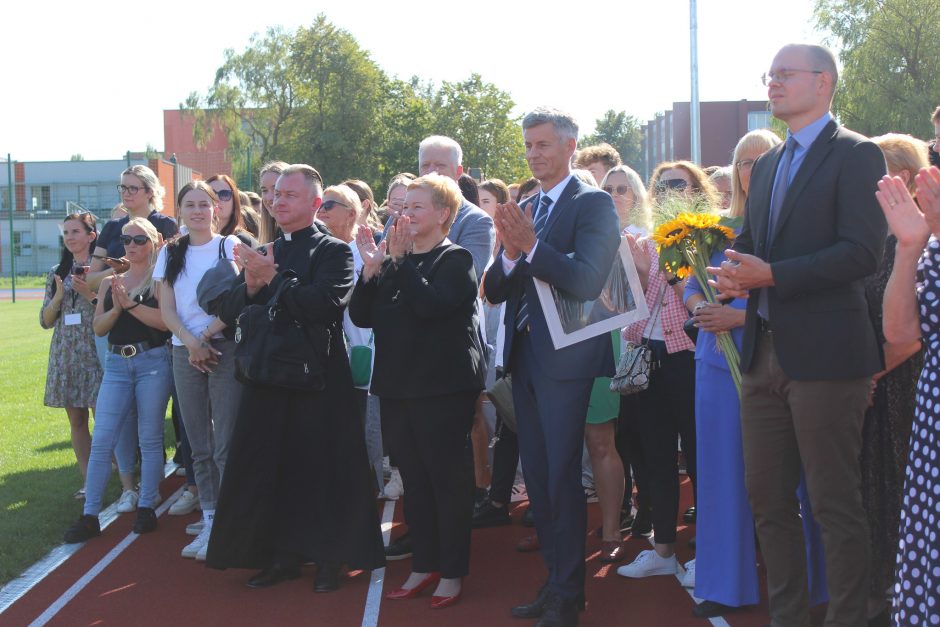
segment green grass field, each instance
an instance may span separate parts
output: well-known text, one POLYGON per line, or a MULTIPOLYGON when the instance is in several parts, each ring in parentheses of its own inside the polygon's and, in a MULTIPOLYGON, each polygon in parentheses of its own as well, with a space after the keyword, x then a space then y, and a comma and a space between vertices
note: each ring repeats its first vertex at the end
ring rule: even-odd
MULTIPOLYGON (((0 335, 0 373, 0 585, 12 579, 61 541, 63 532, 81 513, 81 502, 72 498, 72 493, 83 485, 70 443, 68 420, 64 410, 44 407, 43 399, 51 332, 39 327, 38 314, 42 301, 23 301, 18 303, 0 302, 0 324, 4 332, 0 335)), ((120 495, 117 473, 113 473, 104 503, 110 503, 120 495)), ((167 455, 173 455, 172 424, 167 420, 167 455)))
MULTIPOLYGON (((24 276, 16 276, 16 285, 17 289, 34 288, 43 288, 45 285, 46 275, 37 276, 28 275, 24 276)), ((0 289, 10 289, 12 286, 12 281, 11 277, 0 277, 0 289)))

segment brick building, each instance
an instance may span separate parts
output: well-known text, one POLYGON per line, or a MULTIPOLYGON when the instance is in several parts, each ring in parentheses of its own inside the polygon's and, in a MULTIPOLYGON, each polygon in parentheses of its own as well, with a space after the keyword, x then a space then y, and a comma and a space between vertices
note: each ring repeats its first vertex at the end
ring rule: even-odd
MULTIPOLYGON (((751 130, 770 127, 771 119, 767 101, 717 101, 700 103, 701 150, 701 166, 728 165, 732 158, 733 150, 739 138, 751 130)), ((691 160, 691 106, 689 102, 674 102, 671 109, 657 115, 643 126, 646 169, 645 176, 647 180, 657 164, 664 161, 691 160)))

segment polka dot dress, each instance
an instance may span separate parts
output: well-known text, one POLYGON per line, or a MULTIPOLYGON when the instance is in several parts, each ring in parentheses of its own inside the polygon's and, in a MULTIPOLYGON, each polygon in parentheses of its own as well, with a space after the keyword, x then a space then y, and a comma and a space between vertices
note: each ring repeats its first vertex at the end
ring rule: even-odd
POLYGON ((902 506, 897 578, 895 585, 894 623, 903 627, 940 625, 940 507, 940 398, 940 242, 932 237, 920 262, 918 293, 922 333, 926 349, 925 364, 917 386, 915 418, 912 431, 902 506))

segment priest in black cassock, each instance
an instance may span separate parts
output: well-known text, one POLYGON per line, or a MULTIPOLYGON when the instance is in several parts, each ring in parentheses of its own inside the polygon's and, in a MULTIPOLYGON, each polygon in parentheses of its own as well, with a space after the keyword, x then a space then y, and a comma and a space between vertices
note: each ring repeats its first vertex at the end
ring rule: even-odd
POLYGON ((304 325, 325 327, 331 334, 329 355, 325 364, 325 390, 307 392, 245 384, 207 553, 207 565, 216 568, 252 568, 262 570, 248 581, 249 588, 267 587, 300 576, 300 565, 313 561, 318 565, 314 588, 318 593, 337 589, 341 568, 372 570, 384 566, 384 553, 362 423, 358 420, 349 365, 342 333, 342 316, 354 284, 353 258, 348 245, 332 236, 313 218, 322 201, 322 180, 316 170, 307 165, 293 165, 283 171, 276 184, 274 215, 284 235, 266 249, 267 255, 241 245, 235 254, 245 269, 233 289, 224 297, 221 318, 231 326, 246 305, 266 302, 291 270, 299 277, 299 285, 286 290, 281 300, 292 319, 304 325))

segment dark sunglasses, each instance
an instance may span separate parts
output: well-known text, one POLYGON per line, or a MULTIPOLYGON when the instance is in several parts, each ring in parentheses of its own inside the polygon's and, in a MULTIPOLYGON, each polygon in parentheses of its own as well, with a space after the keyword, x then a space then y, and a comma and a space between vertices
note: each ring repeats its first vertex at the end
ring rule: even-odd
POLYGON ((331 210, 335 206, 339 206, 347 208, 349 206, 336 200, 327 200, 322 203, 320 209, 322 211, 327 211, 331 210))
POLYGON ((633 192, 629 185, 619 185, 615 187, 611 186, 607 186, 603 187, 603 191, 607 192, 608 194, 612 195, 616 194, 622 196, 626 195, 629 192, 633 192))
POLYGON ((215 192, 220 201, 230 201, 233 197, 233 191, 225 189, 223 190, 219 190, 215 192))
POLYGON ((666 180, 660 180, 657 184, 656 189, 659 191, 665 191, 670 189, 675 190, 684 190, 688 185, 686 181, 682 179, 670 179, 666 180))
POLYGON ((132 236, 123 234, 119 236, 119 241, 125 246, 129 245, 132 242, 138 246, 142 246, 150 241, 149 237, 145 235, 138 235, 132 236))

